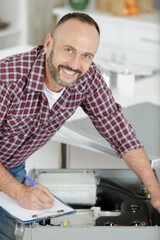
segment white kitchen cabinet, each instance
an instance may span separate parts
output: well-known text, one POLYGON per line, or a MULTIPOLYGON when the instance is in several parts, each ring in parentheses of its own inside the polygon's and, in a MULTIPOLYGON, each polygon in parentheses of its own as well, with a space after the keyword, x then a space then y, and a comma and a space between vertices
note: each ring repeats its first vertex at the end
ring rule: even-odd
POLYGON ((0 49, 20 45, 26 45, 27 43, 27 0, 0 0, 0 15, 1 21, 8 23, 10 25, 5 28, 0 29, 0 49))
MULTIPOLYGON (((145 14, 141 14, 136 16, 124 17, 116 17, 110 14, 100 12, 95 9, 91 11, 86 11, 96 20, 100 27, 101 33, 100 45, 97 54, 97 58, 109 61, 116 62, 122 62, 126 61, 130 64, 137 64, 141 66, 145 66, 159 68, 160 64, 160 12, 158 9, 152 13, 145 14)), ((52 13, 57 16, 57 21, 64 15, 69 12, 73 12, 72 8, 66 7, 61 8, 53 9, 52 13)))
POLYGON ((153 54, 157 54, 158 47, 160 46, 160 35, 159 28, 155 26, 149 27, 143 28, 145 27, 140 26, 137 28, 136 26, 128 27, 130 26, 125 26, 123 29, 123 37, 122 41, 123 47, 127 47, 132 49, 135 50, 146 51, 149 53, 153 54), (127 39, 125 36, 127 36, 128 35, 127 39), (129 41, 130 40, 132 41, 129 41))

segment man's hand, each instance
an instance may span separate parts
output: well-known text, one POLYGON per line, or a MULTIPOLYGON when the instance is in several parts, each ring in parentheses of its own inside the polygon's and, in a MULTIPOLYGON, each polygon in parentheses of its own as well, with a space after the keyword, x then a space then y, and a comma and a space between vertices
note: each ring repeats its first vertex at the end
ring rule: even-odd
POLYGON ((157 189, 158 191, 154 193, 151 194, 151 202, 152 206, 158 210, 158 211, 160 215, 160 183, 159 185, 159 189, 157 189))
POLYGON ((2 164, 0 164, 0 190, 7 194, 8 196, 17 201, 20 205, 21 206, 25 208, 34 210, 37 209, 43 209, 50 208, 53 206, 54 202, 54 198, 50 191, 45 187, 40 184, 38 184, 38 185, 41 190, 37 189, 33 186, 25 186, 19 182, 4 168, 2 164))
POLYGON ((148 191, 150 195, 151 199, 151 203, 158 211, 160 215, 160 185, 151 167, 150 161, 142 148, 138 149, 135 149, 128 152, 123 155, 123 159, 130 168, 131 169, 132 169, 139 178, 143 184, 144 184, 148 191))
POLYGON ((54 204, 54 198, 52 194, 49 190, 49 189, 40 184, 37 184, 38 186, 41 190, 37 189, 33 186, 26 186, 22 185, 19 190, 17 194, 17 198, 16 199, 20 206, 24 208, 31 209, 31 210, 44 209, 51 208, 54 204))

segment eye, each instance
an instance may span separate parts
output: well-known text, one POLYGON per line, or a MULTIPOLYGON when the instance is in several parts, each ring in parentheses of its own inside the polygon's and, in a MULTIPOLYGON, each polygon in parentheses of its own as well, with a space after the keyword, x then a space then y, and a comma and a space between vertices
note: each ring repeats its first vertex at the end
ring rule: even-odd
POLYGON ((72 53, 74 51, 72 49, 68 48, 67 48, 64 50, 68 53, 72 53))
POLYGON ((91 55, 87 54, 86 54, 83 56, 85 60, 92 60, 93 57, 91 55))
POLYGON ((90 55, 86 54, 84 56, 85 59, 90 59, 90 55))

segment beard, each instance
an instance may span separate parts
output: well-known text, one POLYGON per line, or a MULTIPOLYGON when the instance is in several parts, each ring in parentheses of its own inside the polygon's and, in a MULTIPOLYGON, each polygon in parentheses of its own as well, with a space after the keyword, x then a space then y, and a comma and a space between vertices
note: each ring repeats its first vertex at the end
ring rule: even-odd
POLYGON ((75 70, 68 66, 69 65, 64 65, 60 64, 57 69, 55 66, 52 62, 54 53, 53 48, 52 48, 50 53, 47 59, 47 65, 51 76, 55 82, 59 85, 63 87, 70 87, 76 84, 78 81, 82 76, 82 72, 78 69, 75 70), (69 83, 66 81, 61 79, 60 77, 60 73, 59 73, 61 68, 63 68, 70 71, 75 71, 73 72, 78 73, 78 75, 76 79, 72 82, 69 82, 69 83))

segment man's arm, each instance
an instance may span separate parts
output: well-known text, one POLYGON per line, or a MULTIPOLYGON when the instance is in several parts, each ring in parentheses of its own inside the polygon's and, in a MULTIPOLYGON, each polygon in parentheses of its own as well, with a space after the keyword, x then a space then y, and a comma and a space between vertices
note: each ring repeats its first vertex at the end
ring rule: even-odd
POLYGON ((39 184, 39 186, 42 190, 42 192, 34 187, 35 186, 25 186, 19 182, 4 168, 2 164, 0 164, 0 190, 7 194, 9 196, 13 199, 17 201, 19 204, 21 206, 28 209, 43 209, 52 207, 54 203, 54 199, 53 196, 48 189, 43 186, 39 184))
POLYGON ((151 197, 151 202, 152 204, 158 211, 160 214, 160 185, 157 180, 153 171, 151 167, 150 162, 148 158, 143 149, 144 148, 138 148, 140 149, 135 149, 128 152, 123 155, 123 159, 129 167, 129 168, 133 170, 143 183, 147 189, 151 197))

